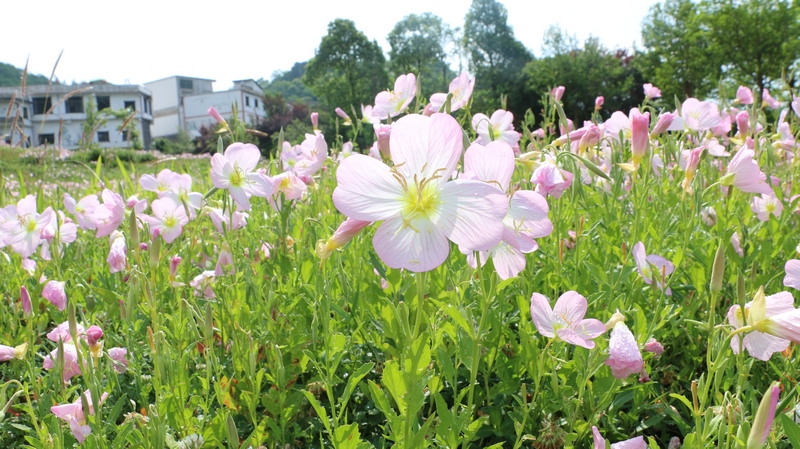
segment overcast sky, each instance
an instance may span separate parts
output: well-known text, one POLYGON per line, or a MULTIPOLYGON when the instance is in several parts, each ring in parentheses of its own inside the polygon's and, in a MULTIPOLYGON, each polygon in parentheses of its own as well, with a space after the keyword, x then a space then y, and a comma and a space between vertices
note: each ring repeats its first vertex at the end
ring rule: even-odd
MULTIPOLYGON (((29 72, 49 76, 60 51, 64 53, 55 74, 63 82, 103 79, 116 84, 139 84, 174 75, 216 79, 215 90, 227 90, 235 79, 269 78, 275 70, 288 70, 296 62, 312 58, 330 20, 348 17, 369 39, 376 39, 388 55, 389 48, 386 37, 396 23, 408 14, 430 12, 439 16, 452 27, 462 27, 471 1, 401 0, 397 1, 317 0, 306 1, 245 0, 209 1, 143 0, 125 3, 109 0, 39 0, 35 2, 7 1, 3 6, 3 43, 0 47, 0 61, 23 67, 29 55, 29 72)), ((613 0, 601 2, 594 0, 501 0, 508 10, 509 22, 519 40, 539 57, 544 32, 551 25, 558 25, 582 41, 590 35, 598 37, 608 48, 641 46, 641 24, 654 0, 613 0)))

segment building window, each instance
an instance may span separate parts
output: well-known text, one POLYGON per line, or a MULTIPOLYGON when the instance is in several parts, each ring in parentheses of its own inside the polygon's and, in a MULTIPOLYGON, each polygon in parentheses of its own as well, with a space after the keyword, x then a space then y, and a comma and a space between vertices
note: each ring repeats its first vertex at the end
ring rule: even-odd
POLYGON ((84 113, 83 102, 83 97, 79 96, 75 97, 71 97, 67 99, 65 103, 66 109, 66 113, 84 113))
POLYGON ((258 100, 256 99, 254 99, 254 104, 255 108, 258 108, 258 100))
POLYGON ((108 96, 98 96, 96 97, 97 103, 97 110, 99 111, 105 109, 110 108, 111 104, 110 103, 110 97, 108 96))
POLYGON ((250 106, 250 100, 248 96, 245 96, 245 102, 246 106, 250 106))
POLYGON ((144 101, 144 112, 149 114, 152 113, 151 99, 149 98, 145 98, 144 101))
POLYGON ((39 134, 38 139, 39 145, 54 144, 55 142, 55 137, 53 133, 48 133, 50 134, 39 134))
POLYGON ((122 133, 122 140, 125 142, 129 141, 128 140, 128 130, 123 130, 122 133))
POLYGON ((98 131, 97 135, 98 139, 98 142, 109 142, 110 140, 108 131, 98 131))
POLYGON ((124 101, 124 108, 127 109, 134 111, 136 110, 136 102, 134 101, 124 101))
POLYGON ((179 85, 180 89, 193 89, 193 81, 188 79, 182 79, 179 81, 179 85))
POLYGON ((33 111, 34 115, 37 114, 44 114, 48 110, 49 110, 52 105, 52 99, 49 97, 33 97, 33 111))
POLYGON ((22 108, 23 112, 23 117, 24 119, 28 119, 29 118, 28 113, 28 108, 26 107, 24 107, 22 108))

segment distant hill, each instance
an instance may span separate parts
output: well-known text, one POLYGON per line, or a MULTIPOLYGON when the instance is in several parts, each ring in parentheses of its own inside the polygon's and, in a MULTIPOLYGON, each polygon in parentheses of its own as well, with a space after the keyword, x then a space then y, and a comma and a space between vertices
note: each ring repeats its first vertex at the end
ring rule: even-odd
MULTIPOLYGON (((17 68, 9 64, 0 62, 0 87, 14 87, 20 85, 23 69, 17 68)), ((27 73, 27 85, 44 84, 48 84, 48 77, 42 75, 27 73)))

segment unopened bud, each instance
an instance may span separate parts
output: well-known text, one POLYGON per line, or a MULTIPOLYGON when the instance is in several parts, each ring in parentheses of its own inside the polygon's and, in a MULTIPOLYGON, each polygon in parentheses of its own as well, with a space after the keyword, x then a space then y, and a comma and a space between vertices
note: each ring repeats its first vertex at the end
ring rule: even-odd
POLYGON ((713 293, 719 293, 721 290, 724 277, 724 267, 725 263, 724 250, 724 246, 720 243, 716 252, 712 269, 710 287, 710 291, 713 293))

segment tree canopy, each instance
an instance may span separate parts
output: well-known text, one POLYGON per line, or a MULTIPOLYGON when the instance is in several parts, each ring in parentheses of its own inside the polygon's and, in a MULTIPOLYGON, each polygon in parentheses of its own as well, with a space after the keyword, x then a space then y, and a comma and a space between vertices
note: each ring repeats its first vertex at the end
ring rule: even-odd
MULTIPOLYGON (((23 69, 17 68, 10 64, 0 62, 0 87, 12 87, 19 86, 22 78, 23 69)), ((27 76, 26 84, 30 85, 41 84, 47 84, 49 79, 45 76, 41 75, 28 73, 27 76)))

